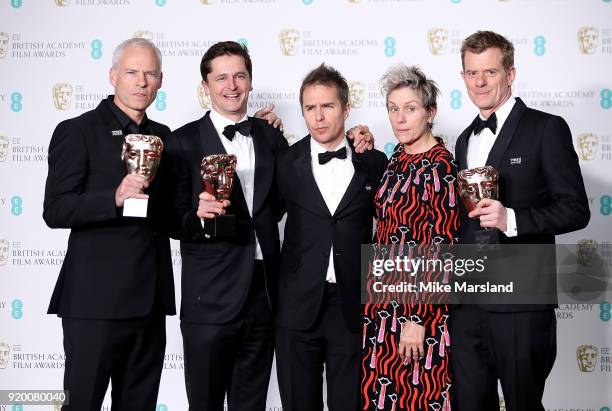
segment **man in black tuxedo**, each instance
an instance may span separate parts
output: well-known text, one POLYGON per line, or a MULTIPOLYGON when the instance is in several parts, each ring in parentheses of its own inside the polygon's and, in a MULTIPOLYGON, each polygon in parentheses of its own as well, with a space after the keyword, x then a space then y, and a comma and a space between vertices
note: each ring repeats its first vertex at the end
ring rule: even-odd
POLYGON ((264 410, 273 355, 274 341, 273 310, 278 271, 279 247, 278 222, 282 215, 277 195, 274 173, 275 155, 288 144, 281 133, 263 120, 246 116, 248 96, 251 89, 252 64, 246 46, 227 40, 211 46, 203 57, 201 63, 202 85, 212 104, 212 109, 200 119, 182 126, 170 136, 167 147, 176 177, 176 210, 179 229, 175 236, 181 240, 182 278, 181 326, 183 338, 185 361, 185 378, 190 410, 222 410, 226 393, 230 410, 264 410), (222 153, 234 154, 238 158, 235 179, 229 200, 216 201, 214 196, 203 191, 200 175, 202 156, 222 153), (233 215, 235 220, 233 227, 222 224, 224 214, 233 215))
MULTIPOLYGON (((588 224, 590 213, 578 159, 573 147, 570 130, 563 118, 526 107, 522 100, 512 96, 511 86, 515 76, 513 44, 499 34, 488 31, 479 31, 465 39, 462 46, 463 77, 471 100, 479 109, 479 115, 457 140, 455 153, 459 170, 490 165, 499 171, 499 200, 483 199, 470 214, 462 203, 459 242, 469 244, 475 242, 475 233, 485 227, 495 230, 501 244, 554 244, 556 235, 584 228, 588 224)), ((554 363, 556 352, 556 321, 553 304, 507 305, 464 305, 452 307, 450 333, 453 343, 452 362, 454 381, 453 410, 463 411, 499 409, 497 381, 501 383, 507 411, 543 410, 542 399, 546 379, 554 363)), ((532 274, 523 276, 523 281, 533 281, 532 274)), ((536 281, 551 281, 543 276, 536 281)), ((550 255, 554 265, 554 252, 550 255)), ((525 251, 538 251, 534 248, 525 251)))
POLYGON ((353 152, 345 136, 344 123, 349 113, 348 86, 341 74, 331 67, 321 65, 306 76, 299 91, 302 112, 310 134, 279 155, 276 170, 279 192, 288 210, 280 265, 276 344, 278 380, 284 411, 314 411, 323 409, 322 386, 322 371, 325 364, 327 383, 328 406, 331 411, 358 409, 361 344, 361 290, 360 263, 361 243, 371 243, 374 212, 374 193, 388 161, 382 152, 374 150, 357 155, 353 152))
POLYGON ((65 364, 64 389, 69 391, 69 406, 63 406, 65 410, 99 410, 110 380, 112 384, 112 410, 155 410, 165 348, 165 315, 175 315, 174 291, 169 241, 166 231, 166 222, 170 204, 166 204, 166 160, 162 157, 157 176, 149 186, 143 175, 126 175, 126 167, 121 158, 124 136, 128 134, 153 134, 165 140, 170 131, 166 126, 148 119, 145 110, 154 100, 162 81, 161 55, 155 44, 143 39, 129 39, 120 44, 114 52, 110 78, 116 93, 102 101, 96 109, 60 123, 54 131, 49 148, 49 168, 46 186, 43 218, 50 228, 71 228, 67 251, 48 311, 61 317, 64 334, 65 364), (129 198, 149 198, 146 218, 123 217, 124 201, 129 198))

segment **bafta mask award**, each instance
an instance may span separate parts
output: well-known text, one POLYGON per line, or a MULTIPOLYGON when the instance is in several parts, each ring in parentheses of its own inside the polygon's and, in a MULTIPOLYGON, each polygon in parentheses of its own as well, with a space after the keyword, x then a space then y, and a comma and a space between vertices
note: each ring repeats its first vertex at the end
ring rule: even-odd
MULTIPOLYGON (((483 198, 489 198, 497 200, 499 197, 499 173, 493 166, 485 166, 476 168, 463 170, 459 172, 458 177, 459 192, 468 211, 470 212, 475 209, 483 198)), ((499 242, 497 231, 492 229, 485 229, 474 232, 476 244, 495 244, 499 242)))
MULTIPOLYGON (((219 154, 206 156, 202 159, 201 166, 201 180, 204 191, 215 196, 216 200, 225 200, 229 199, 233 185, 236 167, 237 159, 235 155, 219 154)), ((226 215, 219 215, 212 220, 205 223, 212 227, 211 231, 217 236, 221 234, 228 235, 233 235, 235 224, 235 215, 224 214, 226 215)))
MULTIPOLYGON (((121 157, 124 162, 128 174, 135 174, 143 176, 150 184, 153 180, 158 170, 164 146, 163 142, 159 137, 151 135, 134 134, 125 135, 121 157)), ((147 217, 148 200, 129 198, 124 201, 123 215, 127 217, 147 217)))

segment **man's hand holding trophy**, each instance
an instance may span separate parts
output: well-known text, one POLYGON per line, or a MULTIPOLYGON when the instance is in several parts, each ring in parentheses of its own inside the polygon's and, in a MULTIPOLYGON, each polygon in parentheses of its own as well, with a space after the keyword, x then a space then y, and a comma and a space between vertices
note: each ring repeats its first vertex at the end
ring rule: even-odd
POLYGON ((507 216, 505 207, 498 201, 499 195, 499 173, 493 166, 485 166, 460 171, 458 177, 458 182, 460 194, 469 213, 469 218, 478 218, 483 229, 475 232, 475 242, 478 244, 495 244, 499 243, 498 231, 490 228, 497 228, 501 231, 506 231, 506 222, 507 216))
POLYGON ((117 207, 123 207, 123 216, 128 217, 139 217, 143 218, 147 216, 148 200, 148 195, 143 192, 154 179, 159 167, 164 146, 162 140, 158 137, 153 135, 133 134, 129 134, 125 136, 121 157, 125 165, 127 174, 116 191, 115 199, 117 207))
POLYGON ((229 236, 233 235, 235 228, 235 216, 226 214, 226 208, 230 206, 229 198, 232 190, 235 174, 237 159, 235 155, 219 154, 204 157, 201 163, 201 180, 204 191, 199 195, 199 204, 197 212, 198 217, 206 220, 203 222, 207 237, 222 235, 229 236))

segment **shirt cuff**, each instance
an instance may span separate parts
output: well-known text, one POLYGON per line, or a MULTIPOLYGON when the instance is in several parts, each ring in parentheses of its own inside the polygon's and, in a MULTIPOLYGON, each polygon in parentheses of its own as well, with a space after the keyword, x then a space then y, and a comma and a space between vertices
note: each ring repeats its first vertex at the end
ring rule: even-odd
POLYGON ((516 237, 518 234, 516 220, 515 211, 511 208, 506 208, 507 214, 507 230, 503 233, 508 237, 516 237))

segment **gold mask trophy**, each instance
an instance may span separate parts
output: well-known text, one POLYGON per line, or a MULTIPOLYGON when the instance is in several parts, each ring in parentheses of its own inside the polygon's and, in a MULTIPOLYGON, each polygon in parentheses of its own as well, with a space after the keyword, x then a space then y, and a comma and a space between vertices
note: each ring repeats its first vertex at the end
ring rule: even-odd
MULTIPOLYGON (((235 155, 221 154, 216 154, 203 157, 201 164, 201 180, 204 191, 215 196, 216 200, 226 200, 230 197, 233 185, 235 174, 237 159, 235 155)), ((233 236, 235 229, 235 215, 227 214, 223 215, 218 215, 213 219, 205 221, 205 230, 209 235, 222 236, 233 236)))
MULTIPOLYGON (((499 173, 493 166, 485 166, 459 171, 458 177, 459 192, 469 213, 475 209, 483 198, 489 198, 497 200, 499 197, 499 173)), ((497 230, 489 229, 476 230, 474 234, 476 244, 495 244, 499 243, 498 233, 497 230)))
MULTIPOLYGON (((124 162, 128 174, 136 174, 145 177, 150 184, 154 179, 159 167, 164 146, 162 140, 158 137, 153 135, 133 134, 129 134, 125 136, 122 150, 121 158, 124 162)), ((123 216, 130 217, 147 217, 148 199, 142 199, 128 198, 124 202, 123 216)))

